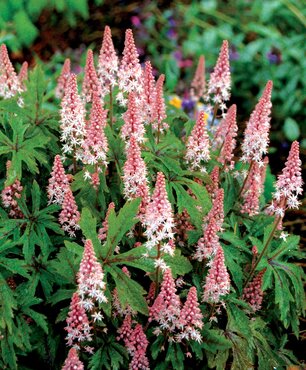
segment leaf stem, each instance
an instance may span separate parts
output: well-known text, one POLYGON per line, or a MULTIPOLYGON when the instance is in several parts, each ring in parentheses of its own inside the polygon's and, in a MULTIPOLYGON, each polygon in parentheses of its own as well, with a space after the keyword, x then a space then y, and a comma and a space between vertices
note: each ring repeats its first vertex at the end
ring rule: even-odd
POLYGON ((257 260, 254 264, 245 282, 244 286, 245 288, 253 276, 257 267, 265 254, 270 243, 278 226, 281 219, 281 217, 279 216, 275 219, 273 228, 264 246, 262 251, 259 256, 257 260))
POLYGON ((109 98, 109 115, 110 123, 110 127, 112 127, 113 119, 113 91, 111 86, 110 85, 109 98))

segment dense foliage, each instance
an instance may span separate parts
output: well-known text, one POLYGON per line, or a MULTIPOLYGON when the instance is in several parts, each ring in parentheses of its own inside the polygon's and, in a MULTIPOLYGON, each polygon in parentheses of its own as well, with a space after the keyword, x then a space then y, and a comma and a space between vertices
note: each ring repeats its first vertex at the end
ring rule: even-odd
POLYGON ((172 105, 165 106, 163 90, 164 75, 155 82, 149 62, 141 69, 131 30, 127 30, 124 53, 118 69, 118 60, 112 45, 110 30, 106 28, 98 62, 90 50, 87 54, 85 72, 77 76, 70 73, 70 63, 66 62, 56 88, 54 78, 47 80, 43 66, 36 66, 27 75, 25 70, 17 76, 2 44, 0 57, 1 77, 0 123, 1 189, 2 205, 0 209, 0 367, 12 369, 58 368, 70 369, 74 368, 107 369, 169 369, 200 368, 262 369, 281 368, 298 362, 287 346, 289 331, 299 338, 299 318, 304 312, 303 269, 295 262, 303 257, 299 247, 299 237, 282 231, 281 223, 285 209, 299 207, 298 197, 302 191, 298 142, 293 142, 287 162, 273 189, 273 180, 265 156, 269 140, 272 82, 268 82, 249 120, 243 140, 236 142, 243 155, 240 159, 233 155, 237 137, 236 106, 227 107, 231 81, 228 56, 228 43, 224 40, 217 63, 206 87, 202 85, 204 71, 198 68, 191 95, 195 102, 194 119, 172 105), (77 91, 82 81, 82 94, 77 91))

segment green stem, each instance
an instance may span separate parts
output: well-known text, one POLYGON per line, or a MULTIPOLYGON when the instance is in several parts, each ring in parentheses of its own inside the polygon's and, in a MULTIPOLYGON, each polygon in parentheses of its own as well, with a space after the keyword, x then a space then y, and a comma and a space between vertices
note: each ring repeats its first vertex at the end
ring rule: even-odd
POLYGON ((215 103, 214 108, 213 117, 211 125, 211 127, 213 127, 215 119, 216 119, 218 109, 218 105, 219 104, 215 103))
MULTIPOLYGON (((155 286, 155 298, 156 298, 158 294, 158 291, 159 277, 160 268, 159 265, 156 269, 155 286)), ((161 254, 160 247, 160 242, 157 247, 157 255, 156 260, 160 258, 161 254)))
POLYGON ((257 260, 253 266, 245 282, 244 287, 246 287, 249 282, 252 278, 254 274, 257 267, 264 256, 267 250, 270 243, 273 238, 275 232, 281 219, 281 217, 279 216, 275 219, 273 228, 264 246, 262 251, 257 259, 257 260))
POLYGON ((247 175, 244 180, 243 184, 238 195, 237 200, 239 199, 244 189, 248 179, 251 172, 251 170, 254 164, 254 161, 251 161, 248 171, 247 175))
POLYGON ((112 88, 110 85, 110 90, 109 97, 110 101, 109 102, 109 115, 110 123, 110 127, 112 127, 113 121, 113 93, 112 88))

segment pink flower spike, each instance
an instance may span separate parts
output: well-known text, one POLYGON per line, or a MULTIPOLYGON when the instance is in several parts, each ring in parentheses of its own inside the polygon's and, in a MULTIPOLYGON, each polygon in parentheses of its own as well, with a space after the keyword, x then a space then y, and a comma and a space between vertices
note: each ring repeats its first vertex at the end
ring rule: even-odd
POLYGON ((210 258, 217 252, 219 245, 219 237, 217 233, 221 230, 224 219, 223 203, 224 197, 224 193, 223 189, 219 189, 216 194, 213 204, 212 208, 206 217, 204 218, 203 229, 204 236, 199 240, 196 248, 196 252, 194 258, 201 262, 204 259, 210 258))
POLYGON ((60 156, 56 155, 54 159, 54 162, 51 174, 51 178, 49 180, 49 184, 47 188, 47 192, 49 200, 49 204, 51 203, 62 204, 63 202, 65 193, 69 190, 69 182, 64 169, 60 156))
POLYGON ((214 199, 217 193, 219 186, 219 176, 220 168, 217 166, 215 166, 212 171, 210 175, 211 180, 211 184, 207 184, 206 187, 207 190, 211 197, 214 199))
POLYGON ((230 70, 229 60, 228 41, 224 40, 222 45, 218 59, 213 71, 210 76, 208 87, 208 94, 214 94, 214 103, 220 104, 224 101, 229 100, 230 96, 231 79, 230 70))
POLYGON ((225 118, 224 119, 224 125, 226 130, 223 143, 221 149, 218 159, 219 162, 224 165, 226 169, 232 169, 234 164, 233 160, 233 152, 236 146, 236 139, 238 128, 236 121, 236 105, 232 105, 228 110, 225 118))
POLYGON ((139 61, 139 57, 134 41, 133 34, 131 29, 127 29, 125 35, 125 41, 123 53, 123 58, 122 58, 118 73, 119 82, 118 83, 120 92, 117 96, 117 99, 121 105, 126 105, 126 100, 124 97, 124 93, 128 93, 133 92, 139 94, 143 91, 142 80, 142 72, 141 67, 139 61))
POLYGON ((118 58, 115 51, 112 39, 111 30, 109 26, 105 26, 102 44, 99 57, 98 70, 98 76, 100 81, 101 87, 102 96, 107 95, 110 91, 117 83, 116 79, 118 71, 118 58))
POLYGON ((112 209, 115 210, 115 204, 112 202, 111 202, 108 207, 105 217, 105 219, 102 224, 102 228, 99 229, 98 238, 102 241, 106 240, 107 236, 108 226, 108 220, 110 213, 112 209))
POLYGON ((22 91, 21 85, 14 68, 9 58, 7 48, 5 44, 2 44, 0 48, 0 97, 3 97, 5 99, 11 98, 22 91))
POLYGON ((101 265, 98 261, 93 247, 92 240, 86 240, 83 254, 79 270, 77 277, 78 285, 78 293, 82 300, 79 304, 87 311, 92 309, 95 303, 106 303, 107 299, 104 293, 106 286, 104 280, 103 282, 104 274, 101 265))
POLYGON ((173 229, 175 225, 171 204, 168 199, 165 180, 164 173, 158 172, 154 191, 150 202, 147 207, 144 222, 146 229, 145 234, 148 239, 146 246, 149 251, 156 246, 161 244, 161 251, 173 255, 174 253, 174 236, 173 229))
POLYGON ((67 332, 66 340, 68 346, 72 346, 82 341, 91 341, 92 334, 90 333, 91 329, 86 313, 82 305, 80 305, 80 300, 79 296, 77 292, 75 292, 72 297, 70 308, 66 321, 67 325, 65 329, 67 332))
POLYGON ((84 139, 85 133, 85 110, 81 99, 78 93, 77 80, 75 74, 70 74, 68 81, 65 87, 65 93, 61 103, 61 109, 60 113, 61 119, 61 140, 65 143, 63 146, 63 152, 68 154, 74 151, 79 148, 82 144, 84 139))
POLYGON ((254 110, 251 115, 246 128, 244 135, 244 140, 242 144, 242 149, 243 155, 241 159, 244 162, 250 163, 251 161, 255 161, 261 163, 263 155, 267 153, 268 144, 269 144, 270 117, 272 104, 271 101, 271 96, 273 84, 272 81, 268 81, 266 85, 265 89, 254 110))
POLYGON ((85 100, 87 103, 93 101, 94 96, 101 98, 102 96, 102 92, 100 83, 95 69, 94 62, 93 54, 92 50, 88 49, 87 56, 85 68, 85 73, 82 88, 82 96, 85 100))
POLYGON ((167 118, 166 111, 164 96, 163 90, 163 86, 165 78, 165 75, 161 74, 156 83, 156 97, 153 112, 153 118, 152 116, 153 121, 152 128, 156 131, 162 132, 168 128, 169 126, 164 120, 167 118))
POLYGON ((152 124, 153 122, 156 97, 156 85, 154 77, 152 71, 152 67, 150 61, 146 61, 145 66, 143 78, 144 93, 143 104, 144 118, 145 124, 152 124))
POLYGON ((121 326, 117 331, 119 335, 116 339, 119 341, 119 340, 123 340, 126 347, 130 346, 129 345, 131 335, 133 330, 132 327, 132 318, 130 314, 127 314, 125 317, 121 326))
MULTIPOLYGON (((9 216, 13 218, 18 219, 24 218, 24 216, 16 200, 21 198, 21 193, 23 189, 23 187, 18 179, 15 179, 14 183, 8 186, 7 186, 2 190, 1 195, 3 205, 5 208, 9 208, 9 216)), ((11 168, 11 161, 7 161, 6 165, 7 171, 8 173, 10 166, 11 168)))
POLYGON ((244 288, 243 293, 242 299, 249 303, 252 308, 254 312, 260 310, 262 305, 263 297, 262 285, 264 273, 265 273, 266 269, 264 269, 258 273, 257 276, 254 277, 252 281, 248 283, 246 287, 244 288))
POLYGON ((244 187, 244 192, 242 193, 243 203, 241 210, 242 213, 246 213, 253 216, 259 213, 259 204, 260 196, 263 191, 262 176, 262 170, 257 162, 253 162, 247 181, 244 187))
POLYGON ((124 141, 126 141, 132 137, 134 137, 138 143, 142 143, 144 140, 145 129, 144 128, 142 114, 137 103, 137 97, 135 93, 131 92, 128 97, 128 107, 127 111, 123 114, 124 124, 121 129, 121 136, 124 141))
POLYGON ((155 320, 160 324, 160 328, 164 330, 165 329, 173 332, 179 325, 180 310, 181 304, 180 299, 176 292, 175 282, 172 276, 171 269, 169 268, 164 271, 163 279, 160 292, 152 306, 149 309, 149 321, 155 320))
POLYGON ((268 207, 268 211, 270 214, 274 214, 280 218, 279 223, 279 229, 282 228, 281 224, 281 220, 283 217, 286 209, 298 209, 300 204, 298 198, 303 192, 302 186, 303 182, 301 173, 302 169, 301 167, 302 163, 299 157, 299 144, 296 140, 291 144, 291 148, 284 168, 281 174, 278 176, 276 184, 276 190, 273 196, 273 200, 272 204, 268 207))
POLYGON ((127 159, 124 165, 123 170, 124 197, 128 200, 134 199, 141 196, 142 200, 139 211, 139 215, 143 221, 143 219, 149 199, 149 192, 147 174, 147 169, 144 161, 141 157, 141 151, 134 136, 132 136, 127 150, 127 159))
POLYGON ((197 291, 195 287, 191 287, 188 294, 187 299, 182 309, 180 314, 179 323, 181 326, 181 333, 177 334, 176 338, 179 342, 183 339, 191 340, 195 340, 201 343, 202 337, 200 331, 196 329, 201 329, 203 326, 203 316, 199 307, 199 304, 197 296, 197 291))
POLYGON ((186 162, 190 165, 190 170, 199 170, 202 172, 206 172, 203 162, 209 161, 210 157, 210 146, 209 137, 206 129, 207 115, 203 110, 199 114, 198 118, 190 136, 188 137, 186 145, 187 149, 185 157, 186 162))
POLYGON ((198 102, 203 96, 205 91, 205 60, 204 55, 201 55, 199 59, 197 67, 191 86, 191 95, 195 97, 198 102))
POLYGON ((26 91, 26 87, 24 82, 28 79, 28 62, 24 61, 22 65, 18 75, 18 77, 21 87, 23 91, 26 91))
POLYGON ((217 303, 220 301, 221 297, 228 294, 230 290, 230 277, 226 268, 224 260, 224 255, 222 247, 218 245, 216 254, 210 264, 210 268, 206 277, 204 288, 204 293, 202 299, 203 302, 210 302, 217 303))
POLYGON ((82 362, 79 359, 77 352, 75 348, 71 348, 69 351, 68 355, 62 368, 62 370, 84 370, 84 366, 82 362))
POLYGON ((64 95, 65 90, 71 71, 71 63, 69 58, 67 58, 64 63, 61 73, 57 81, 57 86, 55 92, 55 96, 58 98, 62 98, 64 95))
POLYGON ((70 186, 65 193, 64 195, 64 199, 62 205, 62 210, 59 215, 59 222, 61 225, 63 230, 67 232, 71 238, 75 236, 75 231, 79 229, 80 228, 78 224, 78 223, 80 219, 80 214, 77 208, 77 206, 74 197, 70 188, 70 186))
POLYGON ((107 166, 107 159, 106 157, 108 149, 108 144, 104 129, 106 125, 107 115, 107 111, 103 109, 101 102, 98 96, 94 95, 90 115, 89 121, 86 126, 86 132, 85 139, 82 145, 83 151, 82 156, 82 160, 84 164, 100 166, 107 166))
POLYGON ((147 347, 149 343, 141 325, 137 324, 135 328, 132 332, 130 336, 128 347, 129 352, 131 353, 133 358, 129 366, 129 370, 150 370, 149 366, 149 362, 146 356, 147 347))

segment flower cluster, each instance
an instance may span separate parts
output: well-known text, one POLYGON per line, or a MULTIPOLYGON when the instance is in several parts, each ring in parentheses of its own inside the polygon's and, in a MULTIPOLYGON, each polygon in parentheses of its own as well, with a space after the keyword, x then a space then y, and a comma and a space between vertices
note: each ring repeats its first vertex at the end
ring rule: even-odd
POLYGON ((75 237, 75 231, 79 229, 80 228, 78 224, 78 223, 80 219, 80 214, 77 208, 77 205, 70 187, 65 191, 64 197, 62 205, 62 209, 59 215, 59 222, 61 225, 63 230, 67 232, 71 237, 75 237))
POLYGON ((75 152, 82 144, 84 140, 85 132, 85 111, 83 103, 78 93, 77 80, 75 74, 70 74, 68 81, 65 88, 64 96, 61 103, 61 109, 60 113, 61 119, 61 139, 64 143, 63 148, 63 152, 69 154, 74 151, 75 152))
POLYGON ((208 89, 207 93, 214 95, 213 99, 215 104, 219 104, 222 111, 222 102, 229 100, 230 96, 231 79, 230 70, 229 60, 228 41, 224 40, 222 45, 218 59, 213 72, 211 73, 208 85, 208 89))
POLYGON ((115 51, 112 39, 111 30, 109 26, 106 26, 104 32, 102 44, 99 56, 98 71, 98 76, 100 81, 101 87, 101 91, 103 97, 110 92, 117 83, 116 79, 118 71, 118 58, 115 51))
POLYGON ((203 111, 199 113, 198 118, 190 136, 188 137, 186 145, 187 149, 185 157, 186 161, 190 166, 191 170, 199 170, 202 172, 206 172, 204 165, 203 167, 203 162, 207 162, 210 158, 210 146, 209 137, 207 133, 206 127, 207 119, 207 114, 203 111))
POLYGON ((144 120, 145 124, 153 124, 154 120, 154 113, 156 97, 156 85, 155 80, 153 74, 152 67, 150 61, 146 61, 143 76, 143 108, 144 120))
POLYGON ((92 335, 91 330, 92 328, 88 320, 88 318, 84 308, 80 303, 80 298, 77 292, 75 292, 72 297, 70 308, 66 321, 67 325, 65 329, 67 332, 67 336, 66 338, 68 346, 74 346, 74 348, 80 348, 80 342, 87 341, 92 341, 92 335))
POLYGON ((144 141, 144 137, 145 131, 144 127, 143 122, 142 114, 140 110, 139 105, 137 105, 137 97, 135 93, 131 92, 128 97, 128 107, 127 111, 123 114, 124 124, 121 130, 121 135, 122 139, 126 141, 132 137, 134 137, 137 142, 140 143, 144 141))
MULTIPOLYGON (((23 189, 23 187, 18 179, 15 179, 15 180, 12 184, 7 186, 2 190, 1 195, 2 203, 4 207, 9 209, 9 216, 13 218, 18 219, 23 218, 24 216, 16 200, 21 198, 21 193, 23 189)), ((8 172, 11 166, 11 161, 7 161, 6 167, 8 172)))
POLYGON ((141 93, 143 89, 142 78, 142 70, 139 61, 139 57, 134 41, 132 30, 128 28, 125 35, 125 46, 123 52, 123 58, 122 58, 118 73, 118 83, 120 92, 118 93, 117 98, 118 102, 122 105, 126 105, 127 101, 123 93, 129 93, 133 92, 137 93, 137 95, 141 93))
POLYGON ((55 203, 60 205, 63 203, 65 194, 69 188, 69 183, 68 178, 65 173, 65 172, 60 156, 56 155, 55 157, 50 179, 49 180, 49 184, 47 188, 47 192, 49 201, 49 203, 55 203))
MULTIPOLYGON (((174 219, 171 205, 168 199, 166 188, 164 173, 158 172, 154 191, 150 202, 147 207, 143 224, 146 228, 145 234, 148 240, 146 243, 146 247, 150 250, 156 246, 158 246, 162 252, 172 255, 174 254, 174 235, 173 231, 174 225, 174 219)), ((155 263, 161 262, 159 260, 155 263)))
POLYGON ((158 135, 162 132, 166 130, 169 126, 164 120, 167 118, 166 113, 164 97, 163 90, 163 86, 165 78, 165 76, 164 75, 160 75, 156 83, 156 96, 155 103, 153 107, 153 111, 152 118, 153 121, 152 126, 153 130, 157 131, 158 135))
POLYGON ((208 214, 204 219, 203 226, 203 235, 198 242, 195 253, 194 258, 201 262, 204 259, 211 258, 217 251, 219 247, 219 237, 217 233, 221 230, 224 218, 223 205, 224 193, 223 189, 219 189, 216 194, 213 204, 212 208, 208 214))
POLYGON ((228 294, 230 290, 230 278, 229 274, 225 265, 224 257, 224 253, 222 248, 220 244, 217 246, 217 250, 214 257, 209 263, 210 267, 205 281, 204 288, 204 293, 202 299, 205 302, 211 302, 216 303, 220 301, 221 297, 228 294))
POLYGON ((71 348, 69 351, 68 355, 62 368, 62 370, 84 370, 84 366, 82 362, 80 361, 78 356, 77 351, 75 348, 71 348))
MULTIPOLYGON (((301 173, 301 161, 299 157, 299 143, 296 141, 294 141, 291 146, 290 152, 284 168, 282 172, 278 177, 276 184, 276 190, 273 196, 273 200, 272 204, 268 208, 269 212, 276 215, 281 219, 283 218, 286 209, 296 209, 299 205, 298 196, 302 194, 302 185, 303 183, 301 173)), ((281 221, 279 221, 280 229, 281 227, 281 221)))
POLYGON ((251 282, 249 282, 247 286, 244 288, 243 293, 242 299, 249 303, 252 308, 254 312, 261 309, 261 307, 263 299, 263 294, 262 287, 263 277, 266 270, 267 269, 264 269, 258 273, 251 282))
POLYGON ((84 78, 82 88, 82 97, 87 103, 93 101, 94 97, 99 98, 102 96, 101 85, 96 72, 94 64, 93 54, 92 50, 89 49, 87 53, 84 78))
POLYGON ((127 151, 127 159, 124 165, 123 170, 123 174, 124 194, 125 198, 129 200, 139 197, 143 198, 139 210, 139 215, 143 220, 143 215, 145 214, 147 205, 148 205, 150 199, 148 183, 147 176, 147 169, 144 161, 141 157, 141 152, 138 143, 133 135, 130 140, 129 145, 127 151))
POLYGON ((191 90, 190 95, 197 101, 198 101, 204 96, 205 90, 205 60, 204 55, 201 55, 199 59, 196 71, 193 80, 191 84, 191 90))
POLYGON ((244 162, 250 163, 251 161, 255 161, 262 165, 262 156, 267 153, 268 144, 269 144, 270 117, 272 104, 271 101, 271 97, 273 84, 272 81, 268 81, 265 88, 263 93, 259 101, 251 115, 246 128, 244 135, 244 140, 242 144, 242 149, 243 155, 241 159, 244 162))
MULTIPOLYGON (((104 274, 101 265, 97 260, 93 246, 91 240, 86 240, 82 259, 77 277, 78 285, 78 293, 81 298, 80 305, 87 311, 91 311, 94 307, 96 303, 100 304, 102 303, 106 303, 107 299, 104 293, 106 287, 104 281, 103 282, 104 274)), ((102 315, 96 312, 95 313, 95 321, 101 319, 102 319, 102 315)))
POLYGON ((105 241, 107 237, 108 227, 108 218, 110 213, 112 209, 115 210, 115 204, 112 202, 111 202, 108 207, 108 209, 106 213, 105 218, 102 224, 102 226, 99 230, 98 235, 98 237, 101 241, 105 241))
POLYGON ((55 92, 55 96, 60 99, 64 96, 64 94, 66 87, 71 71, 71 63, 69 58, 67 58, 64 63, 61 73, 57 81, 57 86, 55 92))
POLYGON ((19 79, 9 58, 7 50, 6 45, 2 44, 0 48, 0 97, 7 99, 12 97, 21 92, 22 90, 21 84, 19 79))

